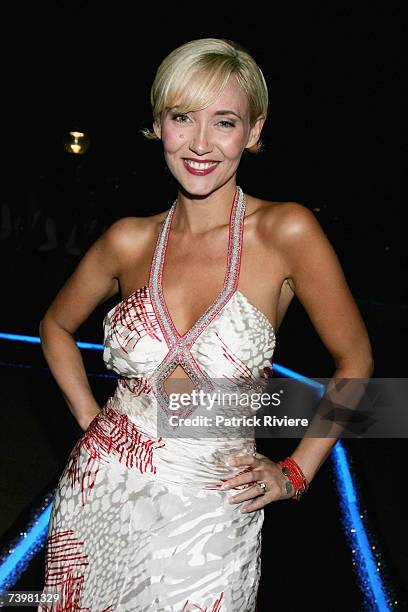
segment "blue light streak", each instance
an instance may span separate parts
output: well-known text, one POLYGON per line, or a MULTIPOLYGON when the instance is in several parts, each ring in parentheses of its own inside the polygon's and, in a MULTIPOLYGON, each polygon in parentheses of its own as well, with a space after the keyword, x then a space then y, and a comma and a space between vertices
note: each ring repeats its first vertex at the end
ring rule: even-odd
POLYGON ((357 552, 356 559, 356 565, 360 586, 366 598, 371 610, 375 610, 379 612, 386 612, 391 610, 387 602, 387 596, 379 572, 379 568, 375 562, 365 528, 362 521, 355 487, 344 448, 339 440, 334 447, 331 455, 337 477, 336 481, 343 515, 343 522, 346 534, 353 550, 357 552))
MULTIPOLYGON (((41 344, 41 338, 37 336, 32 336, 16 334, 12 334, 0 332, 0 339, 11 341, 17 341, 29 343, 34 344, 41 344)), ((76 343, 78 347, 83 349, 90 350, 103 350, 104 346, 100 344, 78 341, 76 343)))
POLYGON ((52 508, 52 502, 50 502, 34 521, 32 527, 22 534, 21 538, 14 546, 11 542, 8 547, 8 554, 0 565, 0 593, 10 589, 17 581, 22 573, 26 568, 31 558, 37 554, 44 544, 46 539, 52 508))

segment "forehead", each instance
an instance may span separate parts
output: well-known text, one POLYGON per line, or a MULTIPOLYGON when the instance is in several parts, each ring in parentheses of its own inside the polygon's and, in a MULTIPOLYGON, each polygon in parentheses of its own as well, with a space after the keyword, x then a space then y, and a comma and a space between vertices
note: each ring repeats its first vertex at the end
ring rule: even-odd
POLYGON ((225 86, 219 95, 214 99, 213 105, 221 105, 223 106, 227 103, 231 108, 233 104, 234 105, 240 108, 242 112, 248 110, 249 104, 248 99, 246 94, 234 75, 231 75, 228 80, 225 86))
POLYGON ((225 85, 220 92, 216 90, 214 91, 208 87, 206 91, 197 89, 197 95, 191 93, 192 89, 187 86, 185 90, 177 96, 171 106, 193 111, 202 110, 209 112, 216 112, 219 110, 230 110, 235 112, 241 116, 244 116, 249 113, 249 103, 247 95, 233 74, 228 79, 225 85))

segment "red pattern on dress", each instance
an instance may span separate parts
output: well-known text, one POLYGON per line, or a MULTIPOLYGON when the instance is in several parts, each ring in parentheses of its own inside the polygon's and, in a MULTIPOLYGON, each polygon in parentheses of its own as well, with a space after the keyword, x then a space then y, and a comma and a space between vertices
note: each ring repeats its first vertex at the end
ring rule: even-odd
POLYGON ((95 417, 82 437, 78 440, 71 453, 64 471, 64 476, 68 473, 73 489, 77 483, 81 483, 82 505, 84 507, 86 492, 89 496, 94 487, 101 462, 109 464, 109 457, 114 455, 121 463, 125 463, 126 467, 138 469, 142 474, 148 472, 156 474, 156 468, 153 464, 153 451, 166 445, 162 437, 154 438, 137 428, 129 419, 127 415, 118 413, 109 406, 95 417), (81 477, 81 463, 80 458, 83 448, 89 456, 81 477))
POLYGON ((146 285, 131 294, 126 298, 117 304, 112 315, 109 337, 114 338, 125 353, 133 350, 140 339, 147 335, 161 342, 161 337, 155 333, 159 326, 154 310, 151 303, 149 290, 146 285))
MULTIPOLYGON (((59 594, 59 599, 50 606, 42 603, 40 609, 44 612, 91 612, 91 608, 81 606, 80 602, 84 587, 84 574, 77 570, 89 566, 88 555, 82 549, 84 542, 76 538, 73 530, 66 530, 57 532, 48 537, 47 544, 45 579, 45 587, 52 587, 51 594, 59 594)), ((103 612, 113 612, 113 603, 101 610, 103 612)))
POLYGON ((89 564, 87 554, 82 551, 83 541, 78 540, 75 536, 73 530, 66 530, 57 532, 50 536, 47 542, 46 565, 45 586, 57 586, 63 584, 66 580, 67 574, 71 573, 79 567, 85 567, 89 564))
MULTIPOLYGON (((221 612, 221 602, 223 598, 224 592, 221 592, 221 594, 212 605, 212 606, 211 610, 206 608, 202 608, 196 604, 195 604, 191 602, 189 606, 193 605, 194 607, 194 611, 199 612, 221 612)), ((187 612, 186 607, 189 603, 189 600, 186 600, 181 611, 182 612, 187 612)), ((193 612, 193 611, 189 609, 188 612, 193 612)))
POLYGON ((118 384, 124 388, 128 389, 132 394, 139 395, 152 392, 152 390, 150 385, 147 379, 143 377, 131 378, 127 378, 122 376, 118 378, 118 384))
POLYGON ((236 355, 231 351, 223 340, 218 332, 214 332, 220 341, 223 354, 226 360, 233 364, 238 373, 237 379, 242 383, 242 381, 248 382, 256 380, 250 368, 236 355))

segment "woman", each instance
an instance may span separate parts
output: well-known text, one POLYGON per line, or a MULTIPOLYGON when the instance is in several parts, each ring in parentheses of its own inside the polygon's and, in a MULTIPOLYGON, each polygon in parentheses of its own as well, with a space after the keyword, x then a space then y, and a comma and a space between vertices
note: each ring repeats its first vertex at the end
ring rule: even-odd
MULTIPOLYGON (((253 438, 193 438, 159 435, 159 426, 173 415, 169 407, 170 382, 177 378, 211 386, 216 379, 255 383, 269 376, 276 332, 294 295, 300 299, 336 364, 335 377, 367 377, 372 373, 372 356, 366 330, 346 283, 336 255, 312 213, 301 204, 264 201, 245 194, 236 184, 236 174, 243 151, 257 152, 268 106, 267 91, 262 73, 250 55, 234 43, 216 39, 193 40, 172 52, 159 67, 152 89, 153 131, 145 130, 145 136, 161 140, 167 164, 178 184, 177 201, 164 213, 146 218, 123 218, 111 225, 89 250, 52 303, 40 325, 44 354, 73 414, 85 432, 73 450, 58 487, 49 529, 44 593, 58 593, 60 607, 39 609, 88 610, 254 612, 260 575, 261 531, 265 505, 279 500, 300 499, 333 446, 335 439, 304 438, 290 457, 277 463, 257 452, 253 438), (105 316, 105 364, 120 375, 114 394, 101 410, 92 394, 73 334, 99 303, 120 293, 123 299, 105 316)), ((191 416, 194 408, 190 404, 182 414, 191 416)))

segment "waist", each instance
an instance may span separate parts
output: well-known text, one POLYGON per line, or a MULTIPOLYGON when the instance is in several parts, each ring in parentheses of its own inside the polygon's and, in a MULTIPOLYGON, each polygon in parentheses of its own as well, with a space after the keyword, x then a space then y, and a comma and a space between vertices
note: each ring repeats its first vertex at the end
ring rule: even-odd
POLYGON ((178 435, 158 435, 157 423, 159 407, 153 392, 136 395, 126 388, 118 385, 113 395, 103 408, 100 416, 104 423, 105 431, 108 436, 122 439, 121 452, 127 448, 129 452, 140 453, 148 447, 154 464, 155 478, 168 482, 194 485, 199 487, 218 489, 223 482, 248 469, 244 466, 236 467, 228 466, 226 462, 230 456, 251 454, 256 450, 256 443, 253 436, 239 437, 203 437, 199 435, 186 436, 178 435))
POLYGON ((154 390, 146 379, 136 379, 120 377, 111 400, 113 408, 122 414, 126 414, 133 422, 148 429, 152 435, 168 435, 172 437, 221 438, 233 438, 254 439, 255 415, 260 406, 258 398, 259 394, 258 387, 245 381, 239 384, 228 380, 212 381, 206 390, 199 388, 189 389, 184 379, 169 380, 173 385, 167 393, 167 400, 163 402, 163 396, 160 392, 160 405, 157 399, 154 390))

